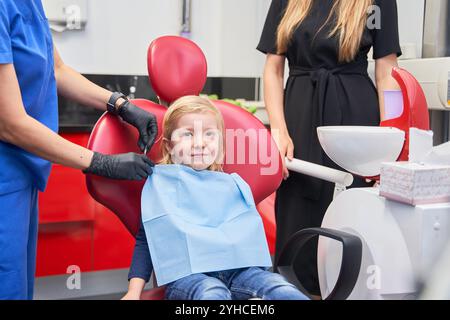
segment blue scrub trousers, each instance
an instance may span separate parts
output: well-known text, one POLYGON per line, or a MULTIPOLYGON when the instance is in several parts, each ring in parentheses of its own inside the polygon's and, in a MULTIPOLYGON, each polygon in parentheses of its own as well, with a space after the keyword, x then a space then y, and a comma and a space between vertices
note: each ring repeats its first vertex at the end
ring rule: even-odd
POLYGON ((38 191, 36 187, 31 186, 24 189, 5 194, 0 194, 0 300, 9 299, 31 300, 33 296, 34 282, 36 258, 38 220, 38 191))

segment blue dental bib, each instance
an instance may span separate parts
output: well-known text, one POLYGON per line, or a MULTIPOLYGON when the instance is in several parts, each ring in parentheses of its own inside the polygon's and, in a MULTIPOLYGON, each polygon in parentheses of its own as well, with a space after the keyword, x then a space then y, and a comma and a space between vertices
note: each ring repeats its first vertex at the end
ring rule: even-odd
POLYGON ((157 282, 159 286, 169 283, 192 274, 234 269, 253 266, 268 267, 272 265, 261 217, 256 209, 251 190, 247 183, 236 173, 229 174, 207 170, 197 171, 186 165, 156 165, 144 186, 141 198, 142 221, 145 230, 157 282))

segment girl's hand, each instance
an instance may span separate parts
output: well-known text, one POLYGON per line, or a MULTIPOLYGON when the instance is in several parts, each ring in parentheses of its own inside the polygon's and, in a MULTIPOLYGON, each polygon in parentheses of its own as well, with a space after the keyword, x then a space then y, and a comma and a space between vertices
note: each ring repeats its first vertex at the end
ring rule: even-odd
POLYGON ((140 294, 138 293, 128 291, 125 295, 125 296, 120 299, 122 300, 140 300, 140 294))
POLYGON ((145 284, 145 280, 140 278, 134 277, 129 280, 128 292, 125 295, 121 300, 140 300, 141 292, 142 294, 145 284))
POLYGON ((281 132, 278 137, 278 139, 275 139, 282 159, 283 171, 283 179, 286 180, 289 176, 289 172, 287 168, 286 169, 285 158, 286 156, 289 160, 293 160, 294 149, 294 145, 292 140, 288 133, 289 132, 281 132))

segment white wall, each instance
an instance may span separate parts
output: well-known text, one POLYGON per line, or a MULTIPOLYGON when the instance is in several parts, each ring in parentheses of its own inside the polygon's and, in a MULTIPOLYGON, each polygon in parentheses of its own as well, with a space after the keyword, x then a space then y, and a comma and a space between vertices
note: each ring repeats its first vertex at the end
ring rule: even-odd
POLYGON ((268 8, 270 4, 270 0, 193 0, 193 35, 192 39, 205 51, 209 65, 209 76, 242 77, 259 77, 265 57, 256 50, 262 28, 268 8))
MULTIPOLYGON (((146 74, 146 55, 149 42, 158 36, 168 34, 175 34, 179 31, 181 18, 181 2, 176 0, 88 0, 88 18, 86 29, 82 31, 66 31, 62 33, 53 33, 55 43, 65 62, 83 73, 114 74, 146 74)), ((58 0, 48 0, 49 3, 58 0)))
MULTIPOLYGON (((146 54, 149 43, 159 36, 179 33, 181 26, 182 0, 88 0, 88 18, 86 29, 82 31, 66 31, 62 33, 54 33, 54 40, 65 62, 83 73, 116 74, 146 74, 146 54)), ((192 39, 204 50, 208 63, 208 76, 258 77, 265 57, 255 50, 270 0, 192 0, 192 39)), ((47 0, 48 4, 58 0, 47 0)))
POLYGON ((397 0, 398 8, 399 29, 400 39, 400 43, 404 46, 403 50, 406 58, 413 55, 418 58, 422 57, 423 27, 424 18, 425 0, 397 0), (407 50, 414 50, 410 54, 407 50))
MULTIPOLYGON (((65 62, 83 73, 112 74, 133 74, 146 75, 146 54, 149 43, 158 36, 179 33, 181 25, 182 0, 88 0, 88 21, 85 31, 67 31, 60 34, 54 33, 54 40, 65 62)), ((204 50, 208 63, 208 76, 237 77, 261 77, 265 56, 254 49, 257 45, 268 8, 272 0, 192 0, 192 39, 204 50)), ((420 56, 423 30, 423 12, 424 0, 398 0, 400 37, 402 43, 415 43, 420 56)), ((47 0, 48 3, 59 0, 47 0)))

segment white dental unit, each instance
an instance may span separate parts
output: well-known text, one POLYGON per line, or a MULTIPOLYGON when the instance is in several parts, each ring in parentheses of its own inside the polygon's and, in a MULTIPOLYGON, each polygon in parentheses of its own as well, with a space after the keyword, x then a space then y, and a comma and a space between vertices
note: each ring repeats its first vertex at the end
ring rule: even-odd
MULTIPOLYGON (((418 290, 418 281, 427 276, 433 265, 449 239, 450 231, 450 203, 440 202, 413 206, 383 197, 379 195, 380 187, 372 188, 358 188, 345 191, 336 197, 328 209, 321 227, 344 231, 358 236, 362 241, 362 256, 358 279, 348 299, 408 299, 415 298, 418 290)), ((321 291, 323 296, 327 296, 334 287, 340 268, 341 253, 342 249, 338 243, 322 237, 319 241, 318 260, 321 291)), ((374 160, 379 160, 378 164, 374 161, 371 165, 378 168, 384 157, 398 153, 389 148, 395 145, 395 136, 399 133, 395 130, 391 133, 366 133, 375 136, 379 143, 371 143, 370 150, 366 150, 374 160)), ((326 151, 328 138, 323 136, 323 144, 326 151)), ((335 157, 340 158, 339 150, 334 149, 335 157)), ((343 135, 342 139, 346 140, 350 138, 343 135)), ((353 172, 352 167, 346 167, 349 171, 353 172)), ((333 133, 325 133, 324 135, 333 135, 333 133)), ((450 158, 446 164, 450 165, 450 158)), ((362 143, 360 148, 364 150, 362 143)))
MULTIPOLYGON (((290 266, 296 254, 301 254, 299 247, 314 236, 322 235, 319 240, 318 257, 319 280, 322 296, 340 299, 417 299, 419 281, 425 279, 450 238, 450 143, 439 147, 441 166, 441 180, 437 180, 447 192, 445 200, 431 197, 431 204, 411 205, 381 196, 379 186, 371 188, 356 188, 337 193, 326 213, 321 227, 326 233, 322 234, 320 230, 305 230, 292 237, 286 253, 281 255, 278 270, 297 284, 290 266), (346 248, 345 240, 339 238, 335 231, 355 236, 355 240, 360 239, 360 244, 346 248)), ((409 143, 409 158, 423 158, 427 155, 422 153, 433 154, 431 132, 412 129, 409 140, 405 142, 405 131, 392 127, 343 127, 318 127, 319 139, 324 150, 331 159, 345 169, 354 174, 365 177, 378 176, 383 163, 396 161, 402 151, 405 143, 409 143)), ((347 186, 352 182, 347 175, 327 170, 322 171, 317 167, 296 161, 287 164, 290 169, 334 182, 339 186, 347 186)), ((422 91, 417 82, 417 89, 403 93, 415 97, 422 91)), ((416 165, 426 169, 429 164, 421 162, 416 165)), ((404 184, 400 174, 398 184, 404 184)), ((406 185, 407 190, 413 188, 413 185, 406 185)), ((383 175, 381 175, 381 186, 383 189, 383 175)), ((435 168, 435 163, 428 168, 435 168)))

